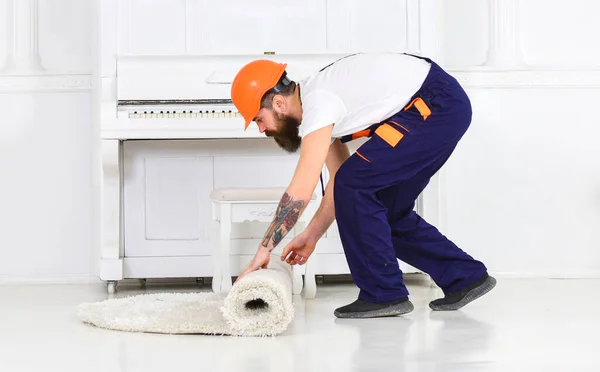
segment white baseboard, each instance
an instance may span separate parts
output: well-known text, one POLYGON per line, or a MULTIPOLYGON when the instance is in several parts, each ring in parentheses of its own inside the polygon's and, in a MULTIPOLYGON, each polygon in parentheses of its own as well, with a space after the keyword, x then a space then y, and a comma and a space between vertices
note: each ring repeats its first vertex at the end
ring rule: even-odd
POLYGON ((5 285, 23 285, 36 284, 40 285, 53 284, 93 284, 102 282, 98 276, 88 276, 75 275, 71 276, 40 277, 22 277, 0 276, 0 286, 5 285))

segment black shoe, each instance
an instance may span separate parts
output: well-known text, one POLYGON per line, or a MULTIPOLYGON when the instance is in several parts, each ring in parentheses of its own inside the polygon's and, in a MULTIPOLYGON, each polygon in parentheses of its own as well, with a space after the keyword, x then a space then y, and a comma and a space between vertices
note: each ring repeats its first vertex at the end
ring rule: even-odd
POLYGON ((409 301, 408 296, 394 301, 382 303, 375 303, 358 300, 350 304, 335 310, 334 315, 339 318, 363 318, 386 317, 401 315, 411 312, 414 308, 413 304, 409 301))
POLYGON ((472 285, 459 291, 445 293, 445 297, 431 301, 429 305, 431 309, 438 311, 444 311, 457 310, 492 290, 496 284, 496 279, 486 273, 485 275, 472 285))

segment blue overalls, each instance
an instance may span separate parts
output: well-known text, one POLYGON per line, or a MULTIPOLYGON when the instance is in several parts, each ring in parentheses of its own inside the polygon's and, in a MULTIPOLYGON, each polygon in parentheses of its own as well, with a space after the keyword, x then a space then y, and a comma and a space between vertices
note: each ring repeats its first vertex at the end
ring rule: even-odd
POLYGON ((341 239, 352 277, 360 290, 359 299, 372 302, 383 302, 392 301, 408 295, 398 263, 397 258, 428 274, 445 293, 462 289, 477 281, 487 270, 483 263, 472 258, 414 212, 415 202, 434 174, 443 166, 470 125, 472 114, 470 100, 457 81, 429 59, 415 56, 431 62, 431 69, 422 86, 405 108, 388 119, 365 130, 342 138, 342 142, 366 136, 372 137, 343 163, 335 175, 334 188, 335 213, 341 239))

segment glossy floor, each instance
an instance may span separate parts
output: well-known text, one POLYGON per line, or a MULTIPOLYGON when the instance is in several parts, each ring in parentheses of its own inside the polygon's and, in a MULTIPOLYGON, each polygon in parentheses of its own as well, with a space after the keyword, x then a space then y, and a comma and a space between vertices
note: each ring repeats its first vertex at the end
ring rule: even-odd
MULTIPOLYGON (((81 302, 102 300, 107 297, 104 286, 97 284, 73 285, 17 286, 0 286, 0 371, 12 372, 35 371, 169 372, 174 371, 328 371, 449 371, 600 371, 600 280, 544 280, 499 278, 497 287, 489 294, 457 312, 431 312, 426 303, 440 294, 440 290, 420 279, 412 279, 408 282, 415 311, 402 317, 364 320, 338 320, 333 315, 334 308, 355 300, 357 288, 350 284, 327 284, 320 286, 316 299, 305 301, 300 297, 295 298, 296 317, 287 333, 273 338, 237 338, 221 336, 181 336, 127 333, 97 329, 80 323, 74 316, 74 309, 81 302)), ((150 284, 145 288, 120 286, 119 297, 147 291, 198 291, 195 286, 154 286, 150 284)))

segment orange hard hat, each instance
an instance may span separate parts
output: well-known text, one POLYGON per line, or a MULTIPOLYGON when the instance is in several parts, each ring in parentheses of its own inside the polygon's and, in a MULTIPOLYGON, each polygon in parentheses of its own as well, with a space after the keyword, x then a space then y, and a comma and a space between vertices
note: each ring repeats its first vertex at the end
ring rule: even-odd
POLYGON ((278 63, 270 60, 257 60, 249 63, 242 67, 232 82, 231 93, 232 101, 245 120, 245 125, 244 129, 245 131, 252 120, 254 119, 260 110, 260 103, 263 95, 277 84, 285 71, 287 64, 278 63))

